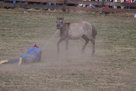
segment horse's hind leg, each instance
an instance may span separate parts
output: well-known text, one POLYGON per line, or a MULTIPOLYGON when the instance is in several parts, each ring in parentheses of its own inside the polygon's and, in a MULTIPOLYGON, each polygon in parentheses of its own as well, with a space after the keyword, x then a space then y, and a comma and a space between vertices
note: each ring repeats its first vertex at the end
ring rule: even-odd
POLYGON ((88 44, 89 40, 86 40, 86 41, 82 49, 82 52, 83 54, 85 49, 87 44, 88 44))
POLYGON ((96 39, 92 38, 90 40, 92 43, 93 44, 92 55, 94 55, 95 51, 95 40, 96 39))
POLYGON ((68 45, 69 41, 70 40, 66 39, 66 55, 68 55, 68 45))
POLYGON ((87 43, 88 45, 89 40, 89 38, 88 40, 85 36, 81 37, 85 40, 85 43, 82 49, 82 52, 83 54, 86 47, 87 43))

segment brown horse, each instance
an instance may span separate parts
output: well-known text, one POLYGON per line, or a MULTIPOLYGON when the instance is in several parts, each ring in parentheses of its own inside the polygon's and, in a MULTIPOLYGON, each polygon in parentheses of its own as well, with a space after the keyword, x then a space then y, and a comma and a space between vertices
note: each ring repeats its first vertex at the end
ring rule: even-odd
POLYGON ((76 39, 83 38, 85 41, 85 43, 82 49, 82 53, 84 52, 85 48, 89 41, 91 41, 93 45, 92 56, 95 52, 95 37, 97 34, 97 32, 95 26, 94 26, 91 24, 85 21, 78 23, 66 23, 64 22, 64 18, 57 18, 57 29, 61 30, 60 31, 60 39, 57 44, 57 51, 59 55, 59 44, 64 40, 66 40, 66 52, 68 49, 68 45, 69 39, 76 39))

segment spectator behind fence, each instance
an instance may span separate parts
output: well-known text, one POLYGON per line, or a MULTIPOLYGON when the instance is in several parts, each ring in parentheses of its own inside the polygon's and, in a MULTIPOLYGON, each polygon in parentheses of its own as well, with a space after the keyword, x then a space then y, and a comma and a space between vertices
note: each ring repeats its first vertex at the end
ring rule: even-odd
MULTIPOLYGON (((133 3, 136 3, 136 0, 133 0, 133 3)), ((133 7, 133 9, 136 9, 136 7, 133 7)))
MULTIPOLYGON (((51 5, 52 3, 47 3, 46 5, 51 5)), ((55 4, 56 6, 56 3, 53 3, 54 6, 55 4)))
MULTIPOLYGON (((113 6, 115 10, 116 8, 117 10, 117 6, 113 6)), ((113 2, 117 2, 117 0, 113 0, 113 2)))
MULTIPOLYGON (((86 7, 86 4, 78 4, 78 7, 86 7)), ((81 1, 85 1, 87 0, 83 0, 81 1)))
MULTIPOLYGON (((49 5, 49 6, 53 4, 54 5, 56 6, 56 3, 48 3, 45 5, 49 5)), ((50 9, 47 9, 47 10, 51 10, 50 9)), ((55 9, 51 9, 52 10, 53 10, 55 9)))
MULTIPOLYGON (((13 4, 16 4, 18 2, 14 1, 13 0, 13 4)), ((19 1, 20 4, 22 4, 22 1, 19 1)))
MULTIPOLYGON (((95 8, 95 5, 91 4, 89 6, 93 8, 95 8)), ((98 1, 96 0, 88 0, 91 1, 98 1)))
MULTIPOLYGON (((114 8, 114 6, 109 5, 109 8, 114 8)), ((110 0, 108 1, 113 2, 113 0, 110 0)))
MULTIPOLYGON (((126 3, 131 3, 131 0, 126 0, 126 3)), ((126 6, 126 9, 130 9, 130 6, 126 6)))
POLYGON ((15 2, 17 1, 13 1, 13 4, 17 3, 15 2))
MULTIPOLYGON (((134 18, 136 18, 136 13, 134 13, 134 18)), ((133 3, 136 3, 136 0, 133 0, 133 3)), ((136 7, 133 7, 133 9, 136 9, 136 7)))
MULTIPOLYGON (((99 2, 102 2, 102 0, 99 0, 99 2)), ((100 5, 100 8, 102 8, 102 5, 100 5)))
MULTIPOLYGON (((121 0, 121 3, 124 3, 125 1, 126 0, 121 0)), ((121 9, 124 9, 124 6, 121 6, 121 9)))
MULTIPOLYGON (((82 4, 78 4, 78 7, 90 7, 95 8, 95 5, 89 4, 90 5, 82 4)), ((98 1, 96 0, 87 0, 90 1, 98 1)), ((86 0, 81 0, 84 1, 88 1, 86 0)))
POLYGON ((136 3, 136 0, 133 0, 133 3, 136 3))

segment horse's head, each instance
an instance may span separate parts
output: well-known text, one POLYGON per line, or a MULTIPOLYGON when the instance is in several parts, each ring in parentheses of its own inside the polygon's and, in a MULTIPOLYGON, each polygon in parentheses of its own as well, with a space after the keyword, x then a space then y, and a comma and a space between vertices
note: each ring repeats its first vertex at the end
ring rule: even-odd
POLYGON ((64 18, 57 18, 57 22, 56 20, 57 25, 57 29, 61 29, 63 26, 63 22, 64 18))

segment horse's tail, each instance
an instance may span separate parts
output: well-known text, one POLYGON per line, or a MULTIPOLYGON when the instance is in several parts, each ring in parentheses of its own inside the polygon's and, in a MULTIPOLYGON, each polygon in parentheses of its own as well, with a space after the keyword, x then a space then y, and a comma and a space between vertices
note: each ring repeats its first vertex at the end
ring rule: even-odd
POLYGON ((94 25, 92 25, 92 36, 95 40, 96 34, 97 36, 97 31, 94 25))

